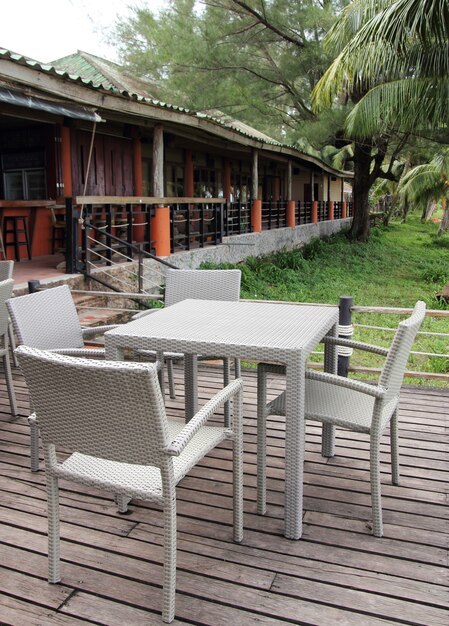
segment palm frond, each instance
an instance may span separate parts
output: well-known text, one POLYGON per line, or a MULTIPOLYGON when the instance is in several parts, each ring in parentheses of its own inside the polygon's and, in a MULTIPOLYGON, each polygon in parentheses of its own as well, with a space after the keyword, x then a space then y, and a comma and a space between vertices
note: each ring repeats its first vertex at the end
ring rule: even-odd
POLYGON ((438 79, 404 79, 379 85, 370 90, 353 109, 347 118, 346 129, 349 136, 360 138, 370 137, 375 134, 388 133, 393 127, 400 131, 406 132, 440 128, 446 127, 449 119, 449 76, 438 79))

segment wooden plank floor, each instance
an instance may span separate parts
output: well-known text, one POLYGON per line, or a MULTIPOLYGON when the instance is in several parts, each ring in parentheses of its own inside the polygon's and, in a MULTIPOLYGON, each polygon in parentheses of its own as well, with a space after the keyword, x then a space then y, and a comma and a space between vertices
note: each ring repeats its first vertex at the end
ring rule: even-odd
MULTIPOLYGON (((268 514, 264 517, 255 514, 255 371, 245 371, 245 533, 242 545, 232 543, 230 450, 227 444, 211 453, 178 487, 178 563, 176 624, 197 624, 215 626, 238 626, 296 624, 341 625, 402 624, 447 626, 449 597, 448 562, 449 390, 404 388, 401 400, 402 485, 396 488, 390 484, 388 435, 382 443, 382 464, 385 537, 377 540, 370 535, 369 459, 367 437, 338 431, 337 456, 328 461, 320 456, 320 428, 316 424, 307 426, 304 533, 302 540, 295 542, 283 538, 283 419, 271 417, 268 435, 268 514)), ((0 512, 0 623, 18 625, 89 624, 126 625, 161 624, 162 512, 144 503, 133 502, 129 515, 118 515, 109 496, 94 490, 81 490, 73 484, 62 483, 61 497, 62 533, 62 583, 51 586, 46 581, 46 510, 44 473, 29 472, 28 394, 21 373, 13 371, 21 417, 11 420, 4 379, 0 376, 0 486, 2 501, 0 512)), ((220 369, 203 366, 200 373, 202 401, 220 386, 220 369)), ((167 403, 169 413, 180 414, 183 401, 181 375, 178 371, 178 399, 167 403)), ((272 389, 282 388, 282 379, 271 378, 272 389)))

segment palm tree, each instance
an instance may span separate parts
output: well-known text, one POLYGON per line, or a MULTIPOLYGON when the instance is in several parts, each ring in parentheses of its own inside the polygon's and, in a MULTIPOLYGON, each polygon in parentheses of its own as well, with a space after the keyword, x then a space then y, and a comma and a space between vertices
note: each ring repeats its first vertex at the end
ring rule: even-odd
POLYGON ((351 231, 353 238, 365 240, 368 232, 368 191, 378 177, 386 177, 382 165, 392 136, 402 137, 405 144, 407 133, 428 132, 441 134, 446 131, 449 117, 449 56, 448 52, 449 26, 449 0, 354 0, 345 10, 326 37, 326 45, 332 47, 338 55, 314 90, 313 96, 315 107, 339 106, 343 98, 349 99, 355 105, 347 118, 346 131, 348 137, 356 140, 354 147, 354 201, 356 212, 351 231))
POLYGON ((431 203, 441 203, 443 210, 443 215, 437 235, 440 235, 449 229, 449 150, 446 150, 435 156, 430 162, 412 168, 403 178, 399 186, 399 192, 402 198, 405 198, 416 205, 425 208, 431 203))

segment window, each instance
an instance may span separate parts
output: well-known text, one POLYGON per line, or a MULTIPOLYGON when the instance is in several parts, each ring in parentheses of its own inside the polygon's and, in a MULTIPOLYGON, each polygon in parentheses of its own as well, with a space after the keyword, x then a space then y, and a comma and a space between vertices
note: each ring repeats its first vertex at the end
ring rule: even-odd
POLYGON ((8 153, 2 155, 2 166, 3 172, 4 194, 5 199, 10 200, 22 200, 45 199, 47 195, 45 164, 45 156, 43 152, 31 152, 27 153, 8 153))

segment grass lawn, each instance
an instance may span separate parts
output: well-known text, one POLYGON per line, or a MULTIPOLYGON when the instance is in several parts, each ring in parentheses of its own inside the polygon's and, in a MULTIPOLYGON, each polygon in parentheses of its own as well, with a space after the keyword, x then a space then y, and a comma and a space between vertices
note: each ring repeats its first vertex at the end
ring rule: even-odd
MULTIPOLYGON (((436 294, 449 280, 449 235, 437 238, 438 223, 421 224, 417 216, 411 215, 406 223, 392 222, 390 226, 373 229, 369 242, 365 244, 352 243, 342 234, 326 240, 315 240, 302 250, 282 252, 263 258, 250 258, 238 266, 242 271, 242 298, 323 303, 337 303, 340 295, 352 295, 354 305, 368 305, 389 307, 412 307, 417 300, 424 300, 429 309, 449 308, 436 299, 436 294)), ((433 372, 449 373, 449 358, 413 356, 409 363, 409 369, 433 372)), ((449 354, 449 337, 434 337, 420 336, 415 345, 414 350, 439 354, 449 354)), ((354 323, 394 328, 400 319, 397 315, 359 314, 354 315, 354 323)), ((356 328, 354 338, 373 343, 388 346, 392 338, 392 333, 368 329, 356 328)), ((441 319, 426 319, 421 330, 449 334, 449 317, 441 319)), ((374 355, 364 355, 363 360, 354 354, 351 363, 375 366, 383 362, 374 355)), ((407 382, 423 382, 413 379, 407 382)))

